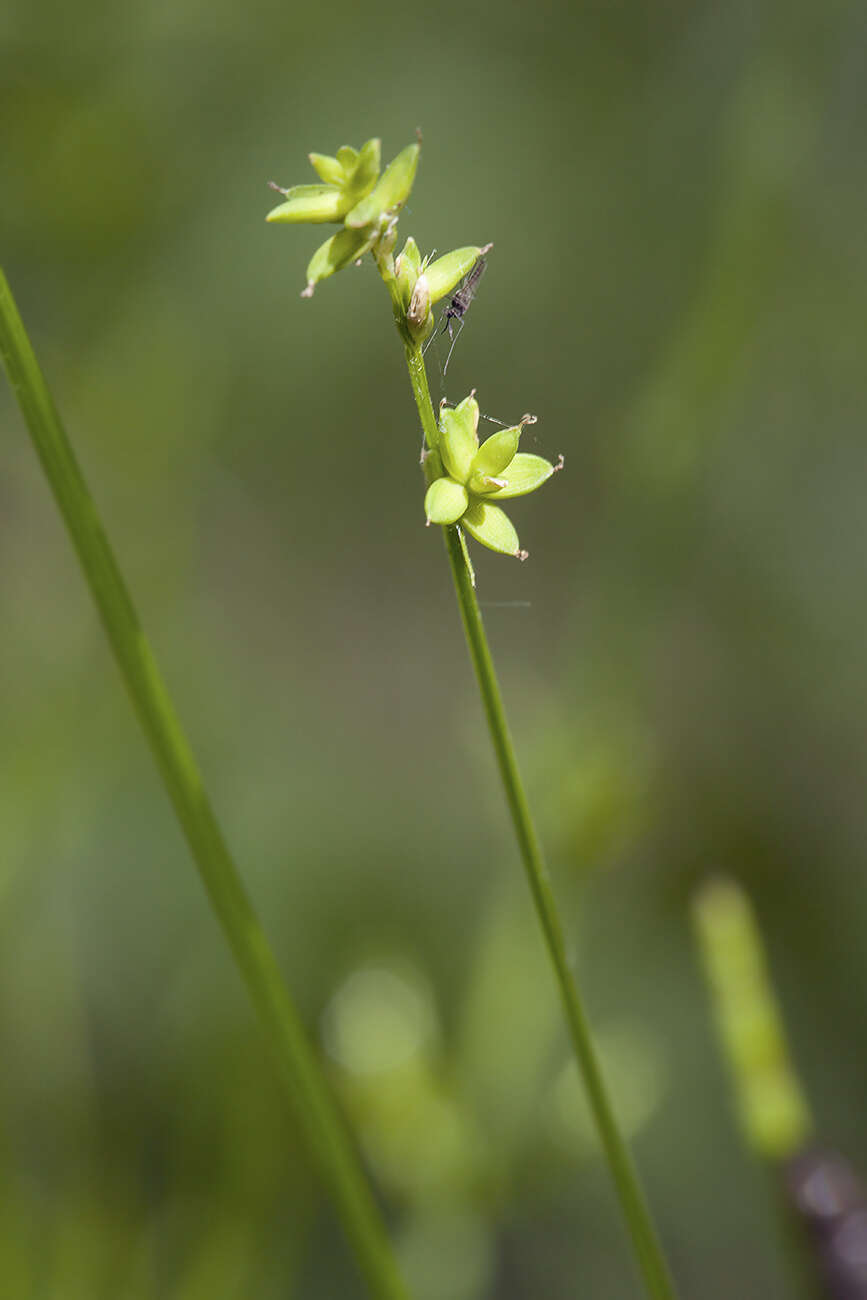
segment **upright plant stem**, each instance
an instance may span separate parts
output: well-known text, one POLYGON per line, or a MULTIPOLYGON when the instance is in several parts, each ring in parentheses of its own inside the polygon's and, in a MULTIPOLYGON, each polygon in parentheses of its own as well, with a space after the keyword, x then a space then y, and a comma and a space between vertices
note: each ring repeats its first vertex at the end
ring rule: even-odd
MULTIPOLYGON (((652 1300, 675 1300, 674 1286, 626 1143, 620 1132, 609 1097, 575 979, 568 962, 558 910, 518 767, 484 626, 457 527, 448 525, 443 530, 460 612, 507 801, 535 907, 558 984, 576 1058, 642 1277, 652 1300)), ((413 393, 429 448, 436 445, 438 430, 421 349, 401 330, 413 393)))
POLYGON ((86 484, 45 383, 6 279, 0 270, 0 353, 50 487, 68 530, 119 667, 214 910, 259 1017, 286 1089, 324 1180, 328 1186, 371 1293, 380 1300, 408 1300, 380 1214, 345 1123, 335 1103, 261 925, 255 913, 217 823, 192 752, 181 727, 86 484))

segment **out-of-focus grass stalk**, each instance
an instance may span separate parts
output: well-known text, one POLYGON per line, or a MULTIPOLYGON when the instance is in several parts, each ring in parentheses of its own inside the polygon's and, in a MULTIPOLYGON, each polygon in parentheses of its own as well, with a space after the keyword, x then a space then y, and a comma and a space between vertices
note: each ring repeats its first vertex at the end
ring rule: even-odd
POLYGON ((760 931, 749 899, 737 883, 721 876, 704 885, 693 901, 693 920, 703 967, 709 985, 719 1041, 729 1071, 739 1125, 747 1146, 756 1154, 771 1176, 783 1243, 794 1282, 804 1296, 817 1297, 815 1270, 803 1232, 798 1232, 785 1174, 795 1160, 811 1147, 814 1126, 805 1096, 791 1060, 781 1015, 771 981, 760 931))
POLYGON ((770 979, 759 930, 749 900, 737 884, 730 879, 718 878, 705 885, 695 899, 693 913, 700 954, 711 993, 718 1034, 731 1077, 739 1121, 748 1145, 764 1159, 775 1162, 789 1157, 802 1148, 813 1132, 810 1112, 789 1055, 784 1028, 770 979))
POLYGON ((344 1120, 335 1103, 261 925, 253 909, 212 810, 192 750, 181 727, 86 484, 43 377, 4 274, 0 270, 0 353, 41 463, 70 536, 120 670, 214 910, 259 1017, 304 1134, 333 1197, 345 1229, 372 1294, 382 1300, 407 1300, 385 1227, 344 1120))

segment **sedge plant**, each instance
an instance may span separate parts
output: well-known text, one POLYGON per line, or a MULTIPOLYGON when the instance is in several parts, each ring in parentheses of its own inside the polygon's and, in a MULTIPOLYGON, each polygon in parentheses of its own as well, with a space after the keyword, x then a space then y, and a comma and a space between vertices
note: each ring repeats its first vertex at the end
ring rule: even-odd
POLYGON ((539 490, 563 465, 519 450, 521 432, 532 416, 479 441, 479 406, 473 391, 457 404, 433 409, 425 362, 425 345, 435 328, 434 306, 452 296, 445 313, 446 323, 461 315, 488 245, 466 245, 437 258, 422 257, 416 240, 409 235, 396 255, 398 218, 413 186, 420 155, 420 139, 407 146, 381 172, 379 139, 368 140, 359 150, 343 145, 334 156, 312 153, 308 157, 320 181, 284 189, 271 182, 284 200, 267 215, 269 223, 334 223, 339 228, 317 248, 309 262, 302 297, 311 299, 318 284, 370 254, 387 292, 423 434, 424 519, 441 528, 467 642, 518 847, 564 1009, 571 1042, 644 1285, 652 1300, 674 1300, 674 1285, 628 1148, 617 1123, 576 981, 567 956, 562 922, 520 774, 478 601, 467 538, 505 556, 526 559, 511 519, 500 503, 539 490))

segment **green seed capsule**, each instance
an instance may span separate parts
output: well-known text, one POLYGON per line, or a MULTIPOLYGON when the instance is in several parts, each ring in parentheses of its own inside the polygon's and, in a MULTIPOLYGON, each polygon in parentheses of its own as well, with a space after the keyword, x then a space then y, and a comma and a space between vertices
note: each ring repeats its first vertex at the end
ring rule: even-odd
POLYGON ((406 201, 412 188, 420 151, 420 144, 416 143, 404 149, 389 165, 371 192, 346 214, 346 227, 357 229, 377 222, 383 214, 396 210, 406 201))
POLYGON ((307 286, 301 295, 305 297, 311 297, 315 285, 362 256, 370 247, 373 242, 367 231, 351 231, 342 229, 320 246, 313 255, 307 269, 307 286))
POLYGON ((555 467, 552 463, 541 457, 533 454, 517 453, 502 475, 506 481, 506 486, 499 488, 491 494, 491 499, 501 499, 512 498, 532 492, 542 485, 560 466, 555 467))
POLYGON ((504 478, 497 477, 504 473, 516 454, 522 426, 516 426, 511 428, 503 429, 492 435, 481 445, 472 462, 468 484, 472 492, 486 494, 502 489, 506 486, 504 478))
POLYGON ((380 171, 381 163, 381 141, 377 138, 372 138, 363 145, 358 155, 357 162, 353 172, 347 175, 347 188, 352 191, 356 202, 370 193, 374 186, 380 171))
POLYGON ((456 481, 466 484, 471 468, 478 446, 475 424, 477 417, 478 409, 475 403, 475 420, 473 408, 466 403, 473 399, 465 399, 457 408, 441 408, 440 427, 442 436, 440 440, 440 451, 447 470, 456 481))
POLYGON ((267 222, 312 223, 336 222, 342 220, 353 200, 352 196, 347 196, 338 186, 326 185, 300 185, 286 191, 286 201, 270 211, 266 217, 267 222))
POLYGON ((350 146, 343 146, 337 150, 337 158, 343 169, 346 176, 351 175, 357 165, 359 155, 357 150, 350 146))
POLYGON ((474 501, 461 518, 461 525, 478 541, 494 551, 515 556, 519 558, 526 558, 525 553, 521 552, 517 533, 505 512, 497 507, 481 501, 474 501))
POLYGON ((492 246, 488 245, 485 249, 471 246, 458 249, 435 260, 426 269, 430 288, 431 302, 435 304, 450 293, 470 271, 480 256, 492 246))
POLYGON ((442 525, 454 524, 462 517, 469 503, 469 498, 465 487, 449 478, 440 478, 431 484, 426 493, 424 506, 427 522, 442 525))
POLYGON ((337 158, 316 153, 309 153, 308 157, 314 169, 322 181, 329 185, 343 186, 346 178, 343 167, 337 158))
POLYGON ((459 403, 455 409, 456 414, 461 418, 469 418, 473 432, 477 435, 480 411, 478 403, 475 398, 475 389, 468 396, 459 403))

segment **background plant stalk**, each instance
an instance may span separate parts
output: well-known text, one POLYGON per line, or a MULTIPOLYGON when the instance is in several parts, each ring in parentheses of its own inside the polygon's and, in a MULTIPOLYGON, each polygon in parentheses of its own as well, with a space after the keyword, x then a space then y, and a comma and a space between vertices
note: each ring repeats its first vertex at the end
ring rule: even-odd
POLYGON ((66 526, 122 676, 213 908, 260 1021, 299 1124, 333 1200, 372 1296, 380 1300, 409 1300, 377 1205, 341 1112, 337 1107, 275 957, 218 825, 192 750, 179 721, 97 511, 51 397, 5 277, 0 270, 0 354, 42 467, 66 526))

